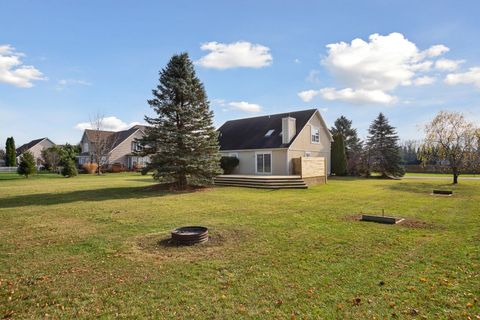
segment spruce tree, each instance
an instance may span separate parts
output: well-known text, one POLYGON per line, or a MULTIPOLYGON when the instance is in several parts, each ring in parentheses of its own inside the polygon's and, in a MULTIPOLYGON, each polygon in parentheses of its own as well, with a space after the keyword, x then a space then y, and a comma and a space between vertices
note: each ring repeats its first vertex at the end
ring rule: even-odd
POLYGON ((394 127, 390 125, 387 118, 381 112, 376 119, 372 123, 369 128, 369 135, 367 139, 368 158, 369 169, 381 173, 382 177, 395 176, 404 176, 404 170, 401 165, 400 147, 398 143, 399 139, 397 135, 394 127))
POLYGON ((35 161, 34 157, 32 153, 28 151, 25 151, 20 158, 20 162, 17 171, 18 174, 23 175, 27 178, 31 175, 35 174, 36 172, 35 161))
POLYGON ((61 173, 64 177, 73 177, 78 175, 78 173, 75 163, 72 159, 68 159, 64 161, 63 166, 61 173))
POLYGON ((150 155, 150 161, 149 168, 154 171, 154 178, 164 182, 173 182, 178 189, 184 189, 190 184, 210 184, 215 176, 222 173, 219 163, 218 135, 213 125, 213 113, 209 108, 209 104, 203 84, 196 76, 194 66, 187 53, 183 53, 172 57, 167 65, 160 73, 159 85, 152 92, 154 97, 147 102, 156 113, 156 117, 145 117, 145 121, 151 126, 146 129, 146 135, 140 141, 144 148, 143 155, 150 155))
POLYGON ((336 133, 333 137, 333 142, 331 146, 331 159, 332 173, 338 176, 343 176, 347 174, 347 162, 345 146, 344 138, 341 133, 336 133))

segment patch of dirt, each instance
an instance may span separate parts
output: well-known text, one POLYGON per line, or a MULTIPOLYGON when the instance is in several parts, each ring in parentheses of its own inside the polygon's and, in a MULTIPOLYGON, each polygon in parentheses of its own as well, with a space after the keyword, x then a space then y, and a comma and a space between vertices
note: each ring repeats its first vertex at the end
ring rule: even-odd
POLYGON ((234 229, 209 229, 209 239, 207 242, 188 246, 180 246, 171 242, 171 237, 170 232, 164 232, 149 234, 137 237, 129 242, 129 247, 132 249, 128 251, 128 256, 134 259, 152 259, 160 262, 170 260, 193 261, 215 258, 220 258, 228 254, 228 249, 237 247, 248 241, 252 236, 252 230, 238 228, 234 229))
MULTIPOLYGON (((409 228, 422 229, 431 229, 435 227, 432 223, 429 223, 421 220, 409 218, 405 218, 404 220, 399 223, 390 226, 396 226, 409 228)), ((350 215, 343 217, 343 220, 348 221, 358 221, 363 222, 361 219, 361 215, 357 214, 355 215, 350 215)))
POLYGON ((207 191, 212 189, 206 186, 200 186, 188 185, 186 189, 180 190, 178 188, 176 184, 174 183, 159 183, 154 185, 146 187, 145 188, 144 190, 149 191, 163 191, 179 193, 185 193, 203 191, 207 191))

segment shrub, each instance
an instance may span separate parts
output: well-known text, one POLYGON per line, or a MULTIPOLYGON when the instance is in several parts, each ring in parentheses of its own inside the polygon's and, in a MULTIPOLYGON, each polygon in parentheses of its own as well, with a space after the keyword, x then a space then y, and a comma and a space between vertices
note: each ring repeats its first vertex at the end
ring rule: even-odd
POLYGON ((223 156, 220 160, 220 165, 224 172, 224 174, 230 174, 234 171, 235 167, 237 167, 239 163, 239 159, 237 157, 223 156))
POLYGON ((126 170, 124 166, 120 163, 116 163, 112 164, 112 165, 110 169, 110 172, 114 173, 125 172, 126 170))
POLYGON ((27 178, 31 175, 36 173, 36 169, 34 156, 31 152, 27 151, 20 158, 20 162, 17 171, 18 174, 23 175, 27 178))
POLYGON ((82 167, 87 173, 91 174, 96 173, 97 169, 98 169, 98 165, 96 163, 88 162, 83 164, 82 167))
POLYGON ((63 176, 68 177, 73 177, 78 175, 78 173, 77 169, 73 160, 69 159, 66 161, 65 162, 61 172, 63 176))

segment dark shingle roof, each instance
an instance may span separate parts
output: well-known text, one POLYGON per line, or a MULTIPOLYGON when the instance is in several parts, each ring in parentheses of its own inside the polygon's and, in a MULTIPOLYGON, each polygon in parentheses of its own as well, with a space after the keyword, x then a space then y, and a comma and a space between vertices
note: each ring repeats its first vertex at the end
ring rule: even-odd
POLYGON ((315 109, 306 110, 243 119, 227 121, 218 129, 219 135, 220 150, 233 150, 256 149, 285 148, 289 146, 294 140, 302 129, 317 110, 315 109), (296 134, 288 144, 283 144, 281 135, 282 129, 282 118, 291 117, 296 119, 296 134), (275 131, 268 137, 264 136, 271 129, 275 131))
POLYGON ((39 138, 41 139, 36 139, 29 142, 25 144, 24 144, 16 149, 16 155, 17 157, 26 151, 33 147, 37 144, 47 138, 39 138))

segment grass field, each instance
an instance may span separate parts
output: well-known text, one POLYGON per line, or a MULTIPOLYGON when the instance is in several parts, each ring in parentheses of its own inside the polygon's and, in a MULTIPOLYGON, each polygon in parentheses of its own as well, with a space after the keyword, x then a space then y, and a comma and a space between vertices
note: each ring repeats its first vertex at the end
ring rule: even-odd
POLYGON ((103 317, 185 319, 273 318, 278 319, 382 319, 387 318, 464 319, 480 317, 480 181, 461 181, 452 197, 435 197, 430 195, 432 188, 452 188, 447 181, 412 180, 392 181, 373 179, 330 179, 328 185, 312 187, 306 190, 281 190, 277 191, 221 187, 189 193, 166 193, 153 189, 151 177, 132 174, 93 176, 84 175, 70 179, 48 174, 21 180, 14 175, 2 174, 0 178, 0 318, 86 318, 103 317), (179 248, 159 244, 175 226, 203 224, 211 229, 212 240, 208 244, 179 248), (389 214, 408 218, 404 225, 383 225, 358 221, 353 217, 361 212, 376 213, 384 209, 389 214))

